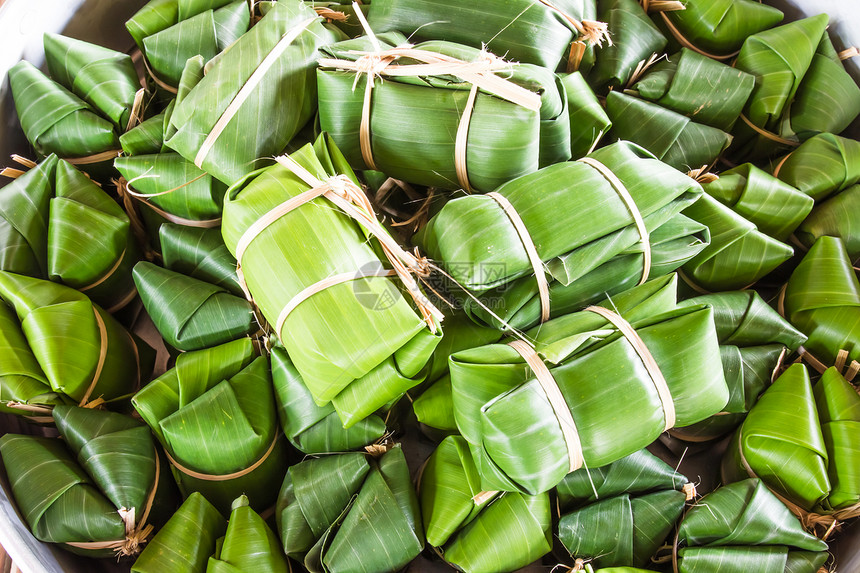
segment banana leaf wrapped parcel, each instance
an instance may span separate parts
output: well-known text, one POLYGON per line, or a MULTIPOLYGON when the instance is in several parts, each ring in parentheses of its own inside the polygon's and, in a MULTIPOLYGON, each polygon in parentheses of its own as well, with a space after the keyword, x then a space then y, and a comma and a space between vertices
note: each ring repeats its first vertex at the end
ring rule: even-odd
POLYGON ((842 241, 834 237, 824 236, 818 239, 791 275, 780 297, 780 311, 794 326, 809 336, 801 352, 805 356, 811 356, 821 372, 826 366, 835 363, 841 351, 846 351, 847 362, 860 361, 860 283, 842 241))
POLYGON ((403 35, 391 32, 373 39, 366 37, 326 46, 317 73, 320 129, 329 133, 352 166, 379 171, 411 183, 450 189, 490 191, 503 182, 534 171, 541 166, 570 159, 570 128, 564 86, 551 71, 529 64, 512 64, 479 49, 443 41, 427 41, 410 48, 403 35), (371 62, 377 63, 369 73, 365 71, 371 62))
POLYGON ((851 261, 856 265, 860 257, 860 229, 856 215, 860 210, 860 185, 854 185, 837 194, 823 201, 812 210, 807 218, 800 224, 795 233, 795 237, 802 245, 808 249, 822 236, 838 237, 842 240, 851 261))
POLYGON ((370 27, 376 32, 398 31, 410 37, 445 40, 481 48, 485 45, 493 53, 506 54, 511 60, 538 65, 554 71, 572 47, 572 42, 578 40, 584 45, 605 42, 605 25, 595 21, 595 0, 570 0, 544 1, 516 0, 502 4, 488 0, 479 0, 467 7, 455 0, 378 0, 371 3, 368 18, 370 27))
MULTIPOLYGON (((153 367, 155 356, 153 349, 128 331, 112 316, 89 300, 84 294, 63 285, 0 270, 0 299, 13 309, 20 328, 32 353, 54 392, 64 394, 81 405, 127 399, 148 379, 153 367)), ((10 332, 5 336, 15 336, 14 325, 9 322, 10 332)))
POLYGON ((655 64, 645 72, 643 76, 634 83, 629 93, 693 119, 698 123, 729 131, 743 110, 755 85, 755 77, 683 47, 682 50, 655 64))
POLYGON ((748 479, 719 488, 700 499, 685 515, 678 529, 676 550, 673 554, 679 573, 740 573, 752 570, 763 573, 816 573, 828 559, 827 544, 804 530, 795 516, 757 479, 748 479))
POLYGON ((49 78, 27 61, 20 61, 10 69, 8 75, 10 86, 18 117, 25 136, 40 156, 47 156, 53 153, 75 164, 87 164, 104 162, 118 156, 120 147, 114 124, 102 117, 85 102, 63 87, 49 78))
POLYGON ((762 232, 749 220, 705 193, 698 201, 683 211, 685 215, 709 228, 711 241, 705 248, 682 267, 684 282, 696 292, 704 293, 747 288, 791 258, 795 251, 792 247, 762 232))
POLYGON ((425 367, 442 333, 436 324, 441 313, 425 298, 406 267, 419 268, 414 256, 402 250, 376 220, 371 207, 344 158, 326 136, 321 136, 313 146, 307 145, 294 154, 277 158, 279 163, 250 174, 227 192, 222 230, 227 247, 238 260, 247 288, 319 406, 332 402, 346 428, 376 411, 425 379, 425 367), (398 288, 392 277, 406 284, 405 291, 398 288), (383 260, 395 268, 386 270, 383 260), (382 243, 385 256, 377 249, 382 243))
POLYGON ((121 132, 127 130, 142 116, 143 110, 142 102, 143 92, 138 95, 140 84, 132 59, 129 55, 83 41, 61 35, 48 33, 43 36, 46 64, 52 78, 86 102, 115 125, 121 132))
POLYGON ((677 169, 686 172, 707 165, 712 165, 732 141, 732 136, 718 128, 695 122, 691 118, 658 105, 617 91, 611 91, 606 98, 607 113, 612 122, 610 137, 627 140, 640 145, 655 155, 659 159, 677 169))
POLYGON ((558 537, 573 559, 585 559, 595 567, 628 566, 645 567, 666 539, 683 512, 686 501, 691 500, 696 491, 688 479, 645 450, 641 450, 608 465, 594 469, 582 468, 567 475, 557 487, 560 512, 558 537))
POLYGON ((428 542, 446 561, 458 570, 470 573, 490 573, 494 571, 511 571, 527 565, 549 552, 552 547, 552 522, 549 496, 546 492, 534 496, 513 492, 484 491, 467 442, 461 436, 449 436, 443 440, 429 458, 419 478, 419 494, 424 526, 428 542))
POLYGON ((785 320, 753 290, 723 292, 700 296, 683 301, 679 306, 706 304, 713 308, 715 325, 720 343, 723 368, 730 394, 729 402, 721 413, 701 422, 684 428, 673 429, 670 433, 673 437, 686 441, 701 442, 715 439, 733 430, 741 423, 760 395, 770 385, 772 376, 786 354, 795 352, 807 337, 785 320))
MULTIPOLYGON (((748 159, 772 156, 790 147, 796 147, 804 134, 794 127, 792 121, 795 109, 793 103, 803 80, 812 62, 828 24, 828 15, 820 14, 758 33, 746 39, 735 63, 737 69, 757 76, 756 86, 739 122, 735 125, 735 153, 748 159)), ((840 106, 829 105, 830 110, 840 106)))
POLYGON ((575 72, 568 74, 560 74, 561 82, 564 86, 567 100, 570 129, 570 144, 571 158, 578 159, 593 152, 602 138, 611 129, 611 122, 599 100, 580 72, 575 72))
POLYGON ((219 345, 246 336, 254 335, 260 328, 256 322, 251 304, 242 296, 238 296, 221 287, 160 267, 147 261, 141 261, 134 266, 133 276, 142 302, 158 331, 169 345, 181 351, 191 351, 219 345))
POLYGON ((174 476, 184 497, 197 490, 224 514, 237 495, 247 491, 254 508, 266 509, 274 502, 278 486, 286 468, 286 445, 281 441, 268 359, 257 356, 251 339, 244 338, 212 348, 184 353, 177 358, 176 366, 138 392, 132 400, 133 405, 165 449, 174 476))
POLYGON ((134 38, 145 58, 152 77, 157 79, 156 84, 165 89, 177 85, 187 58, 201 55, 207 62, 224 50, 245 33, 250 25, 250 10, 247 2, 237 1, 210 0, 206 2, 190 2, 174 1, 150 2, 142 8, 126 23, 126 27, 134 38))
POLYGON ((674 275, 655 279, 580 312, 553 319, 525 333, 525 338, 459 352, 450 358, 455 420, 462 435, 470 444, 484 489, 538 493, 556 486, 566 474, 582 466, 595 467, 606 465, 646 446, 666 430, 696 423, 722 410, 729 398, 710 306, 676 308, 676 280, 674 275))
POLYGON ((319 47, 330 42, 332 37, 312 8, 297 0, 276 2, 262 19, 212 63, 206 74, 174 108, 170 120, 170 127, 175 131, 165 140, 166 145, 206 172, 227 184, 231 184, 255 168, 254 162, 260 158, 279 153, 312 116, 316 100, 314 69, 319 47))
POLYGON ((726 60, 737 55, 747 37, 778 25, 783 20, 784 14, 775 7, 752 0, 684 0, 684 10, 658 12, 654 18, 660 28, 666 30, 674 42, 712 58, 720 60, 726 60))
POLYGON ((56 543, 73 552, 93 556, 136 555, 152 533, 154 524, 162 523, 171 512, 176 497, 175 488, 162 463, 149 430, 137 420, 121 414, 72 406, 56 405, 52 415, 64 440, 7 433, 0 439, 0 450, 15 500, 33 534, 40 540, 56 543), (37 468, 36 480, 32 471, 37 468))
MULTIPOLYGON (((441 263, 455 280, 466 288, 480 294, 525 277, 539 290, 540 318, 544 322, 552 315, 550 280, 569 286, 592 270, 638 243, 643 251, 640 283, 647 279, 651 271, 651 254, 649 234, 702 196, 699 184, 656 159, 641 147, 627 142, 619 142, 597 150, 582 160, 557 164, 504 184, 491 194, 466 196, 449 201, 416 236, 416 243, 426 254, 441 263), (661 181, 659 188, 652 183, 657 180, 661 181)), ((531 315, 523 323, 531 324, 531 315)))
POLYGON ((165 268, 223 288, 237 296, 244 296, 236 271, 236 261, 225 245, 219 229, 188 227, 176 224, 164 223, 159 228, 159 240, 162 250, 162 257, 165 268))
POLYGON ((606 23, 611 42, 595 48, 593 57, 585 57, 577 69, 581 70, 590 84, 598 93, 605 94, 607 90, 622 88, 626 86, 639 65, 654 54, 662 53, 667 43, 667 39, 653 23, 637 0, 597 0, 597 19, 606 23))
POLYGON ((386 423, 378 414, 372 414, 345 430, 340 419, 332 405, 318 406, 283 347, 275 346, 271 351, 272 375, 279 417, 285 435, 296 449, 306 454, 320 454, 360 449, 381 439, 387 434, 386 423))
POLYGON ((215 554, 210 557, 206 569, 206 573, 254 573, 260 571, 275 573, 287 573, 291 570, 275 534, 260 515, 251 508, 247 497, 243 494, 232 503, 232 508, 224 537, 217 541, 215 554))
POLYGON ((809 214, 813 207, 814 201, 807 195, 749 163, 741 165, 720 173, 718 178, 702 184, 705 192, 755 225, 759 231, 780 241, 786 241, 809 214))
POLYGON ((312 573, 360 569, 382 573, 398 571, 420 553, 424 546, 424 537, 418 501, 402 449, 396 445, 376 460, 360 453, 335 454, 306 460, 290 467, 282 486, 276 508, 275 517, 286 556, 301 563, 312 573))
POLYGON ((748 477, 758 477, 811 527, 826 517, 839 521, 860 516, 860 473, 857 469, 860 452, 854 434, 860 426, 860 397, 834 366, 825 371, 813 390, 806 366, 795 363, 763 395, 743 423, 723 460, 722 471, 724 480, 731 481, 748 477))
POLYGON ((141 255, 126 214, 107 193, 72 165, 52 154, 0 190, 0 240, 4 246, 0 258, 0 269, 16 273, 59 282, 81 291, 110 312, 120 309, 133 299, 137 293, 130 272, 141 255), (91 248, 94 240, 99 245, 98 249, 91 248))
POLYGON ((132 573, 162 573, 166 571, 182 571, 190 573, 204 573, 209 557, 215 553, 216 541, 224 535, 227 527, 227 520, 199 493, 193 492, 188 497, 147 545, 137 558, 131 569, 132 573))
POLYGON ((827 133, 823 133, 811 137, 790 153, 775 163, 773 171, 774 176, 794 187, 818 201, 825 199, 844 190, 860 181, 860 141, 827 133))

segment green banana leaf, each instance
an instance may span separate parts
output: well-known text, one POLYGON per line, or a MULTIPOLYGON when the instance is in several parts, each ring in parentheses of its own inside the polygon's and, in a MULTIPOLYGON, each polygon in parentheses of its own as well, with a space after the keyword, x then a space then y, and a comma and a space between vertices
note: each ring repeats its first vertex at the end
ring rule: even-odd
POLYGON ((348 453, 312 458, 290 467, 282 486, 276 508, 276 519, 281 540, 287 556, 302 564, 312 573, 327 571, 362 570, 382 573, 398 571, 420 553, 425 543, 418 501, 402 449, 396 445, 377 460, 370 460, 362 453, 348 453))
POLYGON ((696 203, 684 210, 684 215, 710 228, 711 243, 682 267, 686 280, 694 290, 714 292, 747 288, 791 258, 794 252, 793 248, 758 230, 756 226, 744 217, 705 193, 696 203))
POLYGON ((818 239, 791 275, 785 288, 784 297, 784 316, 797 328, 809 336, 805 348, 825 364, 833 364, 839 351, 843 349, 848 351, 848 362, 860 359, 860 285, 842 241, 838 238, 825 236, 818 239))
POLYGON ((631 94, 655 103, 662 107, 694 119, 698 123, 729 131, 735 123, 746 104, 755 86, 755 77, 683 47, 682 50, 651 67, 642 78, 633 84, 631 94))
POLYGON ((774 175, 818 201, 844 190, 860 181, 860 141, 825 133, 814 136, 806 141, 790 154, 775 163, 774 175))
POLYGON ((169 124, 176 131, 165 140, 166 145, 221 181, 230 184, 254 169, 256 160, 280 152, 312 115, 316 101, 316 84, 314 80, 314 69, 319 47, 329 42, 331 35, 323 26, 320 18, 308 23, 317 13, 297 0, 285 1, 275 4, 265 17, 212 63, 205 76, 175 105, 169 124), (278 44, 292 32, 299 36, 286 46, 278 44), (247 83, 253 78, 261 78, 256 85, 247 83), (242 99, 236 96, 244 89, 242 99), (270 56, 265 67, 262 62, 270 56), (219 121, 224 127, 219 132, 219 121))
MULTIPOLYGON (((556 410, 520 354, 508 344, 492 344, 457 353, 450 358, 455 420, 462 435, 471 444, 484 489, 538 493, 556 486, 571 469, 566 439, 556 410)), ((526 333, 560 389, 577 429, 585 466, 602 467, 647 445, 666 429, 668 419, 653 379, 642 366, 642 360, 628 340, 601 315, 586 310, 552 320, 526 333)), ((676 280, 674 275, 652 280, 601 303, 626 319, 638 333, 666 380, 675 408, 675 425, 681 427, 698 422, 720 411, 730 398, 723 374, 711 307, 703 306, 676 309, 676 280)))
POLYGON ((144 38, 151 36, 176 24, 208 10, 214 10, 235 2, 235 0, 150 0, 125 23, 126 28, 140 49, 144 49, 144 38))
POLYGON ((482 492, 480 479, 467 442, 460 436, 446 437, 431 455, 420 477, 420 504, 428 544, 438 549, 442 557, 458 570, 473 573, 516 570, 529 564, 549 552, 552 547, 552 528, 549 495, 545 493, 533 496, 516 493, 482 492))
POLYGON ((860 113, 860 87, 846 70, 827 33, 824 33, 816 53, 798 89, 790 110, 791 128, 802 141, 818 133, 839 133, 846 129, 860 113))
MULTIPOLYGON (((432 333, 391 277, 362 277, 361 271, 377 271, 383 263, 359 224, 321 197, 271 224, 246 250, 241 265, 250 292, 266 320, 275 327, 280 313, 293 297, 320 280, 342 273, 356 273, 356 279, 325 288, 297 306, 286 318, 278 336, 317 403, 323 405, 331 401, 347 428, 400 396, 425 378, 424 367, 439 340, 439 332, 432 333)), ((227 191, 222 232, 227 246, 233 254, 242 235, 273 207, 308 190, 309 185, 285 167, 280 164, 254 172, 227 191)), ((321 136, 313 146, 307 145, 289 157, 311 172, 326 179, 339 173, 355 182, 353 171, 328 137, 321 136)))
POLYGON ((172 459, 173 474, 184 496, 198 490, 225 515, 235 496, 244 492, 251 496, 252 508, 267 509, 275 500, 277 488, 286 467, 286 446, 278 437, 279 431, 268 359, 255 356, 254 343, 248 338, 242 338, 213 348, 185 353, 177 357, 176 366, 138 392, 132 400, 134 407, 149 426, 172 459), (249 473, 228 479, 222 477, 254 467, 249 473), (186 472, 198 472, 211 478, 196 477, 186 472), (221 476, 221 480, 213 481, 211 476, 221 476), (185 471, 176 468, 176 462, 184 467, 185 471))
POLYGON ((707 165, 712 165, 732 141, 732 136, 717 128, 694 122, 690 118, 650 102, 627 95, 617 91, 611 91, 606 98, 606 111, 613 124, 609 138, 629 140, 647 149, 659 159, 677 169, 686 172, 707 165))
MULTIPOLYGON (((644 261, 643 244, 639 242, 615 255, 606 262, 565 286, 562 282, 552 281, 548 287, 551 303, 550 317, 554 318, 583 308, 589 304, 632 288, 641 280, 644 261)), ((649 276, 655 278, 673 272, 706 248, 710 241, 710 233, 707 227, 679 213, 672 217, 649 234, 651 261, 649 276)), ((540 320, 540 301, 537 287, 533 277, 522 277, 504 286, 492 290, 480 297, 481 301, 513 328, 523 329, 535 326, 540 320)), ((503 329, 504 325, 470 299, 466 303, 466 310, 476 321, 503 329)))
POLYGON ((95 162, 95 156, 105 154, 104 160, 108 160, 119 153, 120 145, 113 125, 93 111, 88 104, 57 83, 51 80, 29 62, 20 61, 9 70, 8 77, 18 117, 25 135, 40 156, 47 156, 54 152, 61 157, 74 161, 89 157, 95 162))
MULTIPOLYGON (((552 278, 564 285, 569 285, 593 269, 642 241, 628 206, 611 183, 593 166, 578 161, 558 164, 512 181, 498 188, 497 193, 509 201, 520 216, 542 261, 552 278)), ((521 277, 533 277, 533 269, 522 241, 505 210, 490 196, 472 195, 451 200, 416 236, 416 244, 429 256, 445 264, 448 273, 465 288, 480 293, 508 284, 521 277)), ((619 142, 595 151, 589 157, 602 163, 618 177, 633 199, 648 230, 652 231, 697 199, 702 194, 696 182, 657 160, 640 146, 626 142, 619 142), (662 186, 656 187, 652 181, 660 181, 662 186)))
POLYGON ((28 344, 14 311, 5 304, 0 304, 0 408, 1 412, 31 417, 38 421, 46 421, 43 416, 32 416, 36 413, 45 414, 42 407, 71 402, 65 395, 53 391, 48 380, 28 344), (29 409, 8 406, 9 402, 33 406, 29 409))
POLYGON ((160 226, 159 235, 164 266, 168 269, 223 288, 237 296, 244 296, 236 274, 236 261, 224 243, 219 229, 198 228, 166 223, 160 226))
POLYGON ((822 434, 809 375, 804 364, 795 364, 788 368, 764 393, 750 411, 723 459, 722 474, 726 483, 749 477, 759 477, 771 490, 808 511, 820 508, 831 490, 828 474, 828 454, 822 434))
POLYGON ((180 507, 140 554, 131 568, 132 573, 161 573, 179 571, 190 573, 204 573, 208 559, 215 552, 217 539, 224 536, 227 528, 227 520, 200 493, 192 492, 180 507))
POLYGON ((386 433, 386 424, 380 416, 373 414, 345 430, 341 421, 332 405, 318 406, 283 348, 275 347, 271 349, 272 375, 278 412, 285 435, 296 449, 306 454, 320 454, 353 450, 369 445, 383 438, 386 433))
MULTIPOLYGON (((377 169, 392 177, 412 183, 449 189, 457 189, 466 184, 459 182, 455 166, 455 145, 461 120, 473 84, 452 75, 384 76, 375 81, 370 101, 370 152, 377 169)), ((498 60, 500 75, 512 83, 540 96, 540 110, 530 109, 483 91, 478 92, 469 121, 466 143, 466 168, 470 186, 477 191, 490 191, 506 181, 570 157, 570 124, 564 85, 549 70, 530 64, 506 64, 498 60)), ((317 73, 320 128, 330 134, 349 162, 360 169, 374 169, 364 158, 360 144, 360 124, 366 92, 367 74, 333 68, 325 59, 317 73)), ((476 48, 444 41, 431 41, 418 44, 413 49, 441 54, 466 62, 476 62, 487 56, 476 48)), ((328 57, 343 61, 357 61, 363 52, 375 50, 368 36, 328 46, 322 50, 328 57)), ((390 31, 378 39, 384 50, 406 45, 406 37, 390 31)), ((420 63, 404 56, 394 60, 395 65, 403 67, 420 63)))
POLYGON ((612 43, 596 48, 593 66, 584 66, 580 68, 591 86, 599 93, 605 93, 609 89, 616 89, 625 87, 639 64, 654 54, 662 53, 667 44, 667 39, 651 21, 637 0, 597 0, 597 19, 607 24, 612 43))
POLYGON ((255 573, 261 571, 273 573, 286 573, 291 570, 278 541, 277 537, 262 518, 250 507, 248 498, 243 494, 234 501, 224 537, 218 540, 215 553, 209 560, 206 569, 206 573, 255 573))
POLYGON ((92 302, 82 293, 60 284, 0 270, 0 299, 14 309, 28 344, 54 392, 63 393, 78 402, 91 402, 100 398, 111 401, 127 398, 143 383, 148 380, 154 364, 154 350, 131 334, 110 315, 92 302))
POLYGON ((643 494, 657 491, 674 490, 682 491, 690 480, 646 450, 642 449, 612 463, 596 468, 582 468, 568 474, 556 488, 558 507, 563 512, 584 507, 605 498, 611 498, 627 494, 643 494))
POLYGON ((175 493, 169 478, 160 472, 155 445, 147 428, 132 418, 112 412, 57 405, 52 413, 63 440, 11 434, 0 437, 0 450, 16 503, 35 536, 42 541, 65 544, 78 543, 84 546, 62 545, 67 550, 91 556, 133 555, 139 551, 138 543, 130 542, 124 546, 127 535, 123 515, 128 511, 127 519, 141 535, 141 543, 149 533, 145 530, 148 523, 158 523, 169 514, 175 493), (87 543, 119 541, 116 547, 87 547, 87 543))
POLYGON ((569 74, 560 74, 561 82, 564 86, 567 100, 570 129, 570 136, 571 158, 577 159, 587 155, 595 149, 602 138, 609 130, 612 124, 601 104, 581 73, 576 72, 569 74))
POLYGON ((720 343, 723 368, 730 393, 729 401, 722 412, 702 422, 671 432, 673 437, 686 441, 701 442, 716 439, 733 430, 741 423, 762 392, 770 385, 772 376, 786 351, 794 352, 806 340, 806 336, 796 329, 776 312, 753 290, 716 293, 688 299, 682 302, 680 306, 706 304, 713 306, 715 326, 720 343))
POLYGON ((455 0, 376 0, 370 4, 368 19, 371 28, 377 33, 398 31, 411 38, 438 39, 470 45, 476 48, 485 47, 493 53, 506 55, 510 60, 538 65, 554 71, 579 35, 576 29, 566 16, 579 20, 595 20, 595 0, 560 0, 552 2, 555 10, 546 3, 530 0, 517 0, 501 3, 490 0, 478 0, 466 5, 455 0))
POLYGON ((198 222, 217 224, 223 205, 223 199, 227 186, 211 175, 203 171, 177 153, 161 153, 148 155, 135 155, 119 157, 114 161, 114 166, 126 179, 135 192, 143 195, 147 204, 157 207, 166 218, 172 216, 180 220, 170 221, 192 225, 198 222))
POLYGON ((127 215, 106 192, 73 166, 53 154, 0 190, 0 239, 4 247, 0 256, 0 269, 59 282, 80 290, 112 312, 127 304, 136 294, 130 271, 140 256, 127 215))
POLYGON ((776 26, 783 20, 783 13, 776 8, 753 0, 684 0, 685 10, 662 12, 653 17, 660 28, 666 30, 667 37, 676 37, 669 30, 666 24, 667 19, 685 40, 700 50, 711 53, 724 59, 728 55, 739 50, 747 37, 776 26))
POLYGON ((810 197, 749 163, 746 163, 719 174, 719 179, 702 184, 706 193, 754 224, 758 230, 780 241, 787 241, 789 237, 811 211, 814 203, 810 197))
POLYGON ((139 155, 156 154, 162 152, 164 145, 164 125, 168 116, 167 109, 157 114, 142 121, 131 129, 122 134, 119 139, 120 144, 125 155, 139 155))
POLYGON ((860 397, 853 386, 845 380, 834 367, 827 369, 815 386, 813 392, 822 434, 829 457, 828 473, 831 489, 827 499, 825 509, 836 511, 848 508, 856 508, 860 500, 860 476, 858 460, 860 453, 856 438, 860 425, 860 397))
POLYGON ((169 345, 181 351, 192 351, 219 345, 241 337, 253 335, 260 328, 255 319, 251 305, 244 297, 239 297, 220 287, 158 266, 146 261, 140 261, 134 268, 133 276, 144 307, 161 335, 169 345))
POLYGON ((840 193, 823 201, 813 209, 809 215, 796 230, 795 236, 804 247, 810 248, 819 237, 826 236, 838 237, 842 240, 851 260, 856 262, 860 257, 860 229, 856 215, 860 210, 860 185, 853 185, 840 193))
POLYGON ((645 450, 641 450, 598 469, 581 468, 567 475, 557 488, 560 517, 557 535, 572 558, 587 560, 593 567, 624 566, 646 566, 667 537, 684 510, 685 502, 695 491, 688 479, 645 450))
POLYGON ((678 543, 681 548, 677 551, 678 573, 740 573, 753 570, 762 573, 816 573, 828 559, 827 544, 804 530, 795 516, 757 479, 749 479, 721 487, 698 501, 683 518, 678 530, 678 543))
POLYGON ((137 93, 141 86, 131 56, 83 41, 56 34, 44 34, 45 58, 49 72, 52 78, 79 97, 115 124, 120 131, 126 131, 137 93))
MULTIPOLYGON (((734 65, 737 69, 756 76, 756 86, 744 112, 750 123, 789 142, 799 142, 798 135, 791 124, 791 115, 796 94, 812 62, 829 21, 827 14, 819 14, 752 35, 746 39, 734 65)), ((748 159, 764 156, 771 156, 786 148, 789 143, 780 143, 757 133, 743 121, 736 124, 734 134, 736 138, 735 145, 738 154, 748 159)))
POLYGON ((207 10, 189 18, 180 20, 174 25, 142 38, 142 51, 147 59, 152 70, 159 79, 172 86, 178 85, 186 60, 199 54, 208 62, 247 31, 250 25, 250 17, 249 4, 243 0, 239 0, 215 10, 207 10))

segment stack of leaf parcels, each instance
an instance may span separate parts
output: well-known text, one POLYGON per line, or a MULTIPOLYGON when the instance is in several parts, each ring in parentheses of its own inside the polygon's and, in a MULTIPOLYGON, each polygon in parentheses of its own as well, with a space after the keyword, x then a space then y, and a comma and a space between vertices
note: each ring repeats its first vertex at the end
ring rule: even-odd
POLYGON ((756 0, 332 0, 139 0, 111 49, 59 34, 45 34, 43 70, 23 60, 9 69, 10 95, 29 148, 13 150, 0 191, 0 415, 6 424, 0 442, 5 492, 34 538, 89 559, 118 558, 135 573, 391 573, 452 568, 469 573, 506 573, 526 567, 600 573, 820 573, 856 563, 860 489, 860 141, 855 140, 860 90, 843 63, 860 52, 829 36, 826 13, 793 20, 756 0))

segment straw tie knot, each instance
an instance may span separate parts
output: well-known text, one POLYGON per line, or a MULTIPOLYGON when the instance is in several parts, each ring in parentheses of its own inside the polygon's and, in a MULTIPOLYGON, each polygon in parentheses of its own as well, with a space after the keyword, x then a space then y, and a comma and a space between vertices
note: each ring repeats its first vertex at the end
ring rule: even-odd
POLYGON ((591 20, 581 20, 582 27, 581 36, 584 41, 601 48, 605 42, 609 46, 613 45, 608 28, 607 23, 591 20))

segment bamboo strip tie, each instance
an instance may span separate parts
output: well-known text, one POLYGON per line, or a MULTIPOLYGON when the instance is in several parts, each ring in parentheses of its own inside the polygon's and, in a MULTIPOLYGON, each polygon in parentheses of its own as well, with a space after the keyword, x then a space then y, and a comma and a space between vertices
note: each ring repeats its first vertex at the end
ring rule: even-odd
POLYGON ((513 225, 525 250, 528 259, 533 269, 538 287, 541 311, 540 322, 546 322, 550 317, 550 304, 549 287, 543 263, 527 228, 516 210, 507 198, 496 192, 485 194, 499 204, 513 225))
POLYGON ((95 316, 97 329, 99 334, 99 354, 94 375, 79 404, 80 407, 89 408, 95 407, 105 401, 99 398, 91 402, 89 400, 99 381, 104 365, 107 354, 108 339, 108 335, 105 323, 99 312, 94 305, 92 309, 95 316))
POLYGON ((174 459, 166 448, 164 451, 166 456, 171 464, 182 473, 196 479, 213 482, 220 482, 233 480, 249 474, 261 466, 270 456, 274 450, 281 433, 276 433, 271 443, 265 453, 254 463, 245 469, 227 474, 208 474, 192 470, 182 465, 174 459))
POLYGON ((800 141, 787 139, 780 136, 754 124, 747 116, 741 113, 740 117, 745 124, 758 134, 776 143, 787 146, 796 147, 800 145, 800 141))
POLYGON ((685 10, 686 8, 683 2, 675 0, 641 0, 641 4, 643 9, 646 13, 650 13, 685 10))
POLYGON ((670 19, 666 13, 666 11, 659 12, 659 13, 670 32, 681 45, 709 58, 720 61, 730 59, 736 56, 740 53, 740 49, 729 54, 721 55, 713 54, 699 48, 686 38, 670 19))
POLYGON ((202 169, 206 158, 227 126, 254 90, 260 83, 271 68, 288 48, 313 22, 317 21, 319 17, 315 16, 300 23, 288 30, 274 47, 265 57, 236 94, 230 103, 218 119, 206 137, 195 158, 194 163, 197 167, 202 169))
POLYGON ((642 216, 632 196, 617 176, 606 166, 600 162, 590 157, 585 157, 576 161, 584 163, 595 169, 606 179, 621 198, 632 216, 635 224, 640 235, 644 258, 642 275, 638 285, 643 284, 649 279, 652 261, 652 257, 650 241, 650 234, 642 216))
POLYGON ((198 220, 183 218, 168 212, 158 207, 148 200, 149 197, 154 197, 170 193, 180 189, 207 175, 209 175, 205 173, 173 189, 158 193, 148 194, 139 193, 131 189, 129 181, 122 177, 113 181, 122 200, 131 221, 132 227, 139 239, 145 244, 147 234, 145 225, 134 207, 135 202, 141 203, 169 222, 188 227, 203 228, 213 228, 221 225, 221 217, 205 220, 198 220))

